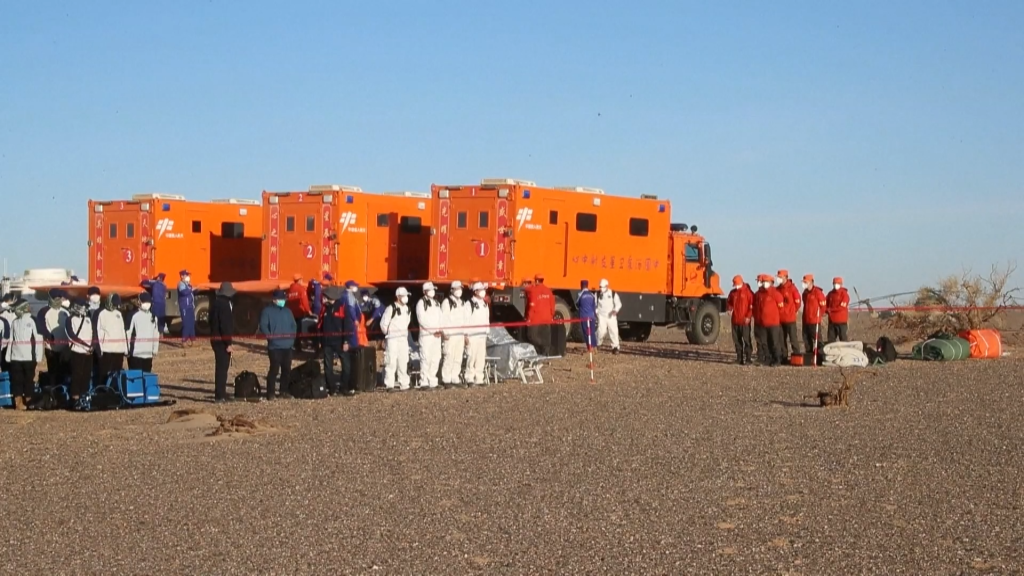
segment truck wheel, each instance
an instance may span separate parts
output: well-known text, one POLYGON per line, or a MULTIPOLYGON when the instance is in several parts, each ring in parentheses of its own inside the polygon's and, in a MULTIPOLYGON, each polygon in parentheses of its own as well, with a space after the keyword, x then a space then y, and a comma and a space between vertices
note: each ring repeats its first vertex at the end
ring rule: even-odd
POLYGON ((252 335, 257 333, 259 321, 259 316, 262 311, 262 304, 266 305, 257 298, 249 295, 240 295, 235 298, 233 313, 233 320, 236 333, 240 335, 252 335))
POLYGON ((651 323, 635 322, 630 322, 626 324, 624 329, 620 329, 620 336, 622 340, 630 342, 636 342, 640 343, 645 342, 649 339, 651 334, 653 325, 651 323))
MULTIPOLYGON (((560 297, 556 297, 554 320, 571 320, 573 316, 570 306, 560 297)), ((582 335, 579 323, 562 324, 566 331, 566 335, 567 341, 582 341, 582 335)))
POLYGON ((714 344, 717 340, 720 330, 721 319, 718 307, 709 302, 703 302, 697 308, 695 312, 691 323, 687 331, 687 339, 689 343, 697 345, 707 345, 714 344))
POLYGON ((199 296, 195 296, 195 330, 197 336, 209 336, 211 332, 210 323, 210 307, 211 305, 209 297, 199 296))

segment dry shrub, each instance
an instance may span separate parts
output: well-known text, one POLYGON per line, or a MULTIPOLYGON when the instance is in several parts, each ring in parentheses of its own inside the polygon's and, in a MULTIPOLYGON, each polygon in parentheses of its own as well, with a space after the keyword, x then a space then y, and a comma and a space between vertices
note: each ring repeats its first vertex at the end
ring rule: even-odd
POLYGON ((225 416, 217 415, 217 419, 220 426, 208 434, 208 436, 217 436, 230 433, 237 433, 254 434, 261 430, 264 426, 257 422, 246 418, 241 415, 237 415, 229 418, 225 416))
POLYGON ((886 327, 897 330, 905 330, 920 338, 939 332, 957 333, 963 330, 977 329, 985 327, 1001 328, 1000 314, 1005 308, 1016 305, 1015 294, 1019 292, 1019 288, 1010 288, 1009 282, 1016 269, 1016 262, 1010 262, 1004 267, 993 265, 987 277, 974 273, 968 268, 961 275, 951 275, 943 278, 933 286, 924 286, 918 290, 913 311, 899 311, 884 320, 886 327))
POLYGON ((831 408, 832 407, 849 407, 849 398, 856 383, 860 378, 866 375, 873 375, 877 374, 874 370, 857 369, 854 371, 848 371, 844 368, 840 368, 841 381, 839 387, 833 390, 820 391, 815 395, 806 398, 817 399, 821 407, 831 408))

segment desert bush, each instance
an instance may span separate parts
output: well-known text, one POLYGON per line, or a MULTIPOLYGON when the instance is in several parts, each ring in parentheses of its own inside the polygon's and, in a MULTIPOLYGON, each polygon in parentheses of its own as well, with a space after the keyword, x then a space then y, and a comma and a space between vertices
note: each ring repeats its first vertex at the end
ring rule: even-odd
POLYGON ((961 274, 944 277, 932 286, 924 286, 919 289, 912 310, 897 312, 885 321, 888 327, 909 331, 919 338, 938 332, 951 332, 988 327, 1001 328, 1001 311, 1016 304, 1015 296, 1020 288, 1010 288, 1009 282, 1016 269, 1016 262, 1010 262, 1004 268, 993 264, 988 275, 976 274, 966 268, 961 274))

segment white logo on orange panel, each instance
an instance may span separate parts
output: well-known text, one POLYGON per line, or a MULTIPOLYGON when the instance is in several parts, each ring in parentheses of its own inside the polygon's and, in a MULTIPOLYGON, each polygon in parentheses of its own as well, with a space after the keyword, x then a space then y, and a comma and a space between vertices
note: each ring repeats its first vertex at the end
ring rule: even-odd
POLYGON ((168 218, 163 219, 159 220, 156 226, 158 233, 158 238, 163 237, 165 233, 173 230, 174 225, 174 221, 168 218))
POLYGON ((532 219, 533 210, 529 208, 520 208, 517 213, 516 218, 518 222, 517 230, 521 230, 524 224, 532 219))

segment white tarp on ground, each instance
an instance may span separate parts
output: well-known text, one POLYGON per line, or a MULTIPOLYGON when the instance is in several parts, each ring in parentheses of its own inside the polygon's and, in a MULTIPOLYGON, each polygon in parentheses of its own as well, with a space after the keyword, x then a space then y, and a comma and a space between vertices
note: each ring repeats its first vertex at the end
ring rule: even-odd
POLYGON ((522 360, 539 357, 534 346, 530 344, 520 342, 511 337, 506 328, 502 327, 494 327, 489 330, 487 338, 487 356, 496 358, 496 371, 499 379, 511 379, 519 377, 517 367, 522 360))
POLYGON ((869 363, 866 355, 863 350, 863 343, 858 341, 852 342, 836 342, 827 344, 823 347, 824 359, 823 366, 842 367, 867 367, 869 363))

